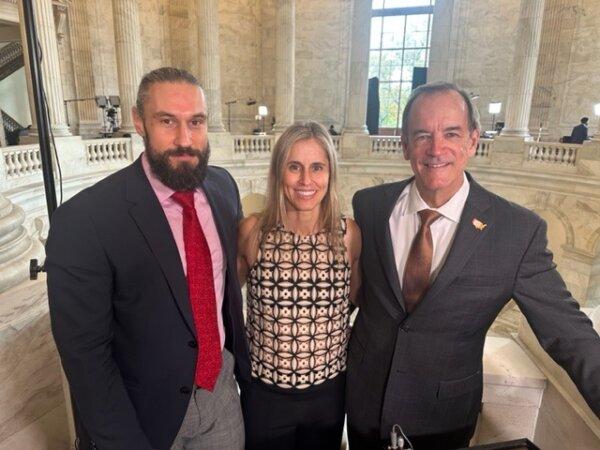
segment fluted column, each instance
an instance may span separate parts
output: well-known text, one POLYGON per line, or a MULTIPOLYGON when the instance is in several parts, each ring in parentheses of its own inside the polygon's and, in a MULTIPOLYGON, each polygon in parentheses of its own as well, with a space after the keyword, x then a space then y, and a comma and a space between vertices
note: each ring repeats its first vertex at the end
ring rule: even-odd
POLYGON ((517 31, 515 51, 513 61, 512 77, 510 83, 505 118, 505 127, 501 134, 505 136, 521 137, 526 138, 530 137, 528 127, 539 51, 544 9, 544 0, 522 0, 517 31))
POLYGON ((36 258, 42 261, 44 253, 43 247, 40 241, 30 236, 24 226, 25 215, 22 209, 11 202, 0 193, 0 292, 3 292, 12 287, 28 279, 29 273, 29 259, 36 258))
POLYGON ((55 136, 71 136, 66 120, 64 100, 61 82, 59 57, 58 54, 58 45, 52 4, 52 0, 33 0, 35 22, 42 55, 41 64, 40 63, 45 93, 49 112, 50 124, 52 131, 55 136))
POLYGON ((281 132, 294 122, 295 96, 294 90, 295 88, 295 0, 277 0, 276 3, 275 49, 276 53, 276 65, 275 110, 274 115, 276 122, 274 128, 274 132, 281 132))
POLYGON ((138 86, 143 75, 143 68, 138 6, 137 0, 112 0, 113 10, 113 18, 115 30, 115 40, 119 89, 121 104, 122 132, 131 133, 135 131, 131 116, 131 111, 135 103, 138 86))
POLYGON ((19 20, 19 27, 22 46, 25 74, 30 114, 31 126, 29 132, 30 135, 37 134, 37 125, 35 104, 34 100, 32 83, 31 70, 29 62, 27 38, 24 16, 22 0, 17 1, 18 8, 19 20))
POLYGON ((69 29, 70 33, 74 78, 77 99, 90 99, 92 100, 77 101, 76 106, 79 118, 79 134, 84 135, 93 134, 99 130, 100 126, 98 115, 98 109, 93 99, 95 95, 92 61, 91 45, 89 29, 89 23, 85 0, 73 0, 68 11, 69 17, 69 29))
POLYGON ((205 92, 208 112, 208 132, 225 132, 222 119, 220 65, 219 48, 219 33, 218 0, 197 0, 197 9, 199 29, 198 40, 199 78, 205 92))
POLYGON ((351 133, 368 134, 366 123, 369 58, 371 12, 371 0, 353 0, 352 36, 350 62, 350 74, 347 103, 346 120, 344 131, 351 133))

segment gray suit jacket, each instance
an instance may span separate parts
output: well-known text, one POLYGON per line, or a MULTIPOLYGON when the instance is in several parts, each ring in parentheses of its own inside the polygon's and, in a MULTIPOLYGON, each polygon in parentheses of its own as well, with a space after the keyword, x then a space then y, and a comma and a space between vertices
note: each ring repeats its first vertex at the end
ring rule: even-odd
POLYGON ((469 176, 470 191, 453 243, 443 267, 423 300, 411 315, 406 314, 394 258, 388 220, 399 195, 412 179, 365 189, 356 193, 353 200, 355 218, 362 231, 363 246, 361 258, 363 281, 359 312, 354 325, 349 347, 347 382, 347 405, 349 424, 354 431, 371 438, 388 435, 392 425, 398 422, 409 435, 442 433, 474 424, 480 407, 482 394, 482 357, 486 333, 503 306, 512 298, 517 302, 545 350, 566 369, 595 413, 600 416, 600 339, 587 316, 581 312, 555 268, 547 243, 545 222, 535 214, 484 189, 469 176), (487 225, 481 231, 472 224, 474 218, 487 225))

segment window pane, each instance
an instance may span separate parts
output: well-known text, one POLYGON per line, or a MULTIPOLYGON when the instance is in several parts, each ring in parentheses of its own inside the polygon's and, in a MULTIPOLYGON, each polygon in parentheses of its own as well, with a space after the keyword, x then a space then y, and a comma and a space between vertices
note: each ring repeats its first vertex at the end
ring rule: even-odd
POLYGON ((423 14, 421 15, 408 15, 406 21, 406 32, 405 47, 427 47, 428 43, 428 30, 429 14, 423 14))
POLYGON ((382 50, 381 53, 380 78, 380 81, 400 81, 401 77, 402 59, 402 50, 382 50))
POLYGON ((379 69, 380 55, 380 51, 378 50, 373 50, 370 52, 369 71, 369 78, 375 77, 379 77, 379 69))
POLYGON ((402 74, 402 81, 412 81, 413 67, 426 67, 426 49, 418 49, 414 50, 404 50, 404 56, 402 74))
POLYGON ((399 97, 400 83, 381 83, 379 88, 380 100, 380 112, 379 123, 380 127, 389 128, 395 128, 397 124, 399 108, 399 97))
POLYGON ((373 49, 380 48, 381 40, 381 35, 382 17, 375 17, 371 19, 371 35, 370 48, 373 49))
MULTIPOLYGON (((397 8, 406 7, 427 6, 434 5, 435 1, 431 0, 385 0, 384 8, 397 8)), ((375 6, 372 7, 375 9, 375 6)), ((380 3, 382 2, 377 2, 380 3)))
POLYGON ((382 48, 399 48, 403 47, 405 16, 391 16, 383 18, 383 23, 382 48))
MULTIPOLYGON (((412 82, 403 82, 401 85, 401 92, 399 114, 401 115, 404 109, 412 91, 412 82)), ((401 128, 401 123, 397 126, 401 128)))
POLYGON ((372 9, 379 9, 383 8, 383 6, 384 0, 373 0, 372 3, 372 9))

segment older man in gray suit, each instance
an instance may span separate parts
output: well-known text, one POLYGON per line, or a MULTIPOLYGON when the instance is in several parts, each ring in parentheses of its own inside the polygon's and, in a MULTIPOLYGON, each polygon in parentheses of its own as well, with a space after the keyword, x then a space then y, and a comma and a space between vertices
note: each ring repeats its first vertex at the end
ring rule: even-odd
POLYGON ((482 358, 486 332, 505 304, 513 297, 525 315, 544 349, 566 369, 595 413, 600 416, 600 338, 569 292, 557 271, 547 248, 546 223, 537 215, 482 188, 464 170, 469 158, 474 155, 479 137, 477 113, 466 94, 452 84, 431 84, 415 89, 404 110, 402 131, 404 157, 411 162, 414 178, 358 191, 353 200, 355 217, 362 230, 363 292, 349 347, 347 382, 347 403, 350 445, 352 450, 381 448, 394 423, 401 425, 416 449, 451 449, 467 446, 473 433, 482 398, 482 358))

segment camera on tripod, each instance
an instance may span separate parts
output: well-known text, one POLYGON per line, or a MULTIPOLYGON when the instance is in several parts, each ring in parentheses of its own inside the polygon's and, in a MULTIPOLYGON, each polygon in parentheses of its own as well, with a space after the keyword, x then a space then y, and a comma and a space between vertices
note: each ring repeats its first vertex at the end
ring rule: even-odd
POLYGON ((96 96, 95 99, 97 106, 102 109, 103 124, 101 132, 102 137, 112 137, 113 134, 119 130, 120 120, 119 110, 120 110, 120 96, 110 95, 112 96, 96 96))

